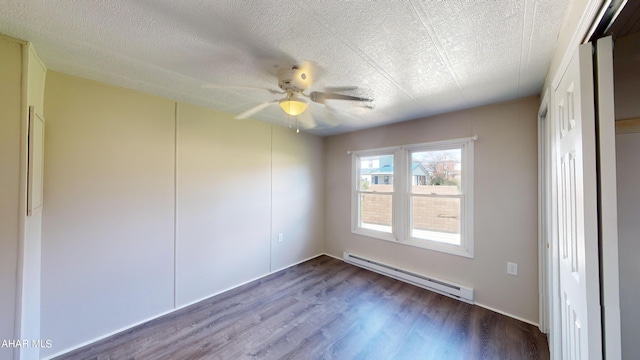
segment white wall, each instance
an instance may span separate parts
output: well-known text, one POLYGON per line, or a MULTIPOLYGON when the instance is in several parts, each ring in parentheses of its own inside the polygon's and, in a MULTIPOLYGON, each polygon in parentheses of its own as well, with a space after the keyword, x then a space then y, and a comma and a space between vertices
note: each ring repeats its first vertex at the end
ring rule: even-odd
MULTIPOLYGON (((14 333, 16 302, 16 283, 18 250, 20 187, 21 105, 21 98, 22 48, 21 44, 0 36, 0 175, 0 323, 0 341, 15 338, 14 333)), ((13 348, 0 348, 0 360, 13 359, 13 348)))
POLYGON ((42 261, 42 337, 53 341, 54 348, 44 351, 45 355, 56 354, 181 306, 199 300, 321 253, 323 234, 322 170, 323 164, 323 139, 251 120, 238 121, 226 114, 49 71, 45 96, 47 126, 42 261), (277 243, 277 232, 285 232, 285 242, 277 243), (285 199, 282 189, 288 189, 291 196, 285 199))
POLYGON ((474 287, 476 302, 534 323, 538 321, 537 208, 537 157, 536 126, 539 97, 531 97, 523 100, 471 109, 408 122, 330 137, 326 139, 326 171, 325 182, 326 252, 341 257, 343 250, 366 256, 399 267, 474 287), (474 235, 475 245, 475 258, 471 259, 352 234, 350 228, 351 158, 346 151, 368 149, 467 137, 475 135, 480 136, 475 143, 474 205, 475 223, 474 235), (518 277, 505 274, 507 261, 518 263, 518 277))
MULTIPOLYGON (((640 344, 638 340, 640 329, 640 276, 640 190, 638 186, 640 177, 640 162, 638 158, 640 151, 640 133, 616 134, 616 148, 618 220, 620 295, 622 349, 623 359, 640 359, 640 344)), ((616 39, 616 45, 614 49, 614 65, 615 105, 616 119, 623 120, 634 118, 640 118, 640 91, 637 86, 640 82, 640 33, 616 39)))

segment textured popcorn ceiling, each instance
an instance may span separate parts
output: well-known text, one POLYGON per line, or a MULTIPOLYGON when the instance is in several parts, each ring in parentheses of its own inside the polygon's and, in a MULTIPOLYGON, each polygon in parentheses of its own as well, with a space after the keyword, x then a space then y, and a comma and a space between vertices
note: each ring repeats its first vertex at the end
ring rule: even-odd
MULTIPOLYGON (((110 1, 0 0, 0 33, 32 42, 49 69, 201 105, 236 115, 260 103, 282 97, 254 89, 201 89, 205 82, 224 85, 278 88, 273 66, 311 59, 323 68, 322 76, 310 89, 320 91, 326 86, 356 85, 370 90, 375 98, 375 110, 369 110, 336 101, 329 102, 330 109, 318 104, 310 105, 311 114, 323 128, 308 131, 321 135, 334 134, 466 108, 529 96, 540 92, 569 0, 513 1, 389 1, 299 0, 223 1, 114 0, 110 1)), ((254 115, 255 119, 286 125, 292 120, 275 105, 254 115)))

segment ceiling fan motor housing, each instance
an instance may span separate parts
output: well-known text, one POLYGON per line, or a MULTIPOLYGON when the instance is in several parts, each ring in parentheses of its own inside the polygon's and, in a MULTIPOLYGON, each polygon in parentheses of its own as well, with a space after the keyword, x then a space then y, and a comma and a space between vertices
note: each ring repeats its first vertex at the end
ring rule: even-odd
POLYGON ((311 82, 310 74, 306 70, 296 66, 290 68, 286 67, 280 68, 277 73, 278 81, 278 85, 282 90, 287 91, 298 93, 305 91, 309 86, 311 82))

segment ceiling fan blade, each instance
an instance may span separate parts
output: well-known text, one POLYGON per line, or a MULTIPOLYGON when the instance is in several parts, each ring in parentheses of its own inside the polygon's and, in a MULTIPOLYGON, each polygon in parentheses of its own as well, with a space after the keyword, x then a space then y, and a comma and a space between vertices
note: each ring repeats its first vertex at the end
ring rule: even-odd
POLYGON ((297 116, 298 121, 307 129, 312 129, 317 127, 318 125, 313 116, 311 113, 310 109, 305 109, 307 110, 297 116))
POLYGON ((265 102, 258 105, 234 117, 236 119, 240 120, 245 119, 266 108, 272 105, 277 103, 279 101, 271 101, 269 102, 265 102))
POLYGON ((246 86, 232 86, 228 85, 212 84, 204 84, 203 83, 202 88, 207 89, 227 89, 250 90, 262 90, 267 91, 273 94, 285 94, 283 93, 285 92, 272 89, 260 87, 246 86))
POLYGON ((368 102, 372 102, 373 99, 363 97, 347 95, 335 93, 315 92, 310 92, 309 98, 316 103, 325 104, 326 100, 340 100, 353 101, 368 102))
POLYGON ((323 89, 327 92, 339 93, 351 91, 351 92, 355 91, 359 91, 363 90, 360 87, 356 86, 338 86, 334 87, 326 87, 323 89))

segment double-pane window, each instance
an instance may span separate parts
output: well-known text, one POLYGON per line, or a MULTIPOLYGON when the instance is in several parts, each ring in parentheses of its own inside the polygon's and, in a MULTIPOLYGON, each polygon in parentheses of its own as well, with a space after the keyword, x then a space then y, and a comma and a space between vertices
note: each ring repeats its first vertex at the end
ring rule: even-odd
POLYGON ((460 255, 473 258, 473 219, 472 215, 473 165, 473 138, 432 143, 409 145, 400 147, 357 152, 353 153, 354 181, 352 224, 354 233, 460 255))

